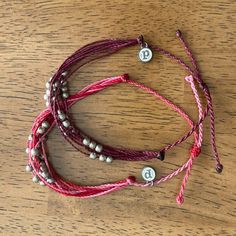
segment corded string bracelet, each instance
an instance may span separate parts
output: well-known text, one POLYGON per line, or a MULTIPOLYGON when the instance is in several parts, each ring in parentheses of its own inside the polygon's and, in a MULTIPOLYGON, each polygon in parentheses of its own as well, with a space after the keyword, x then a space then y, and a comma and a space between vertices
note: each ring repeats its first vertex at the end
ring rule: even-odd
POLYGON ((176 34, 184 48, 191 61, 193 68, 187 65, 182 59, 167 51, 156 46, 149 46, 144 40, 142 36, 135 39, 126 40, 118 39, 111 39, 98 41, 87 45, 81 48, 65 60, 53 77, 46 84, 46 93, 44 96, 47 108, 39 114, 35 120, 29 137, 27 143, 28 163, 25 170, 33 173, 33 182, 37 182, 41 185, 46 185, 50 188, 66 196, 73 196, 84 198, 99 196, 125 187, 131 185, 139 187, 147 187, 159 184, 168 180, 185 170, 185 175, 179 193, 176 198, 177 204, 182 204, 184 200, 183 196, 185 187, 192 168, 193 162, 200 154, 203 137, 203 122, 207 115, 210 114, 211 141, 212 149, 216 164, 216 172, 221 173, 223 169, 217 150, 215 140, 214 114, 211 96, 208 87, 202 80, 197 63, 187 44, 183 38, 179 29, 176 34), (181 115, 187 121, 190 126, 190 131, 175 142, 164 147, 157 151, 145 151, 116 148, 102 144, 88 135, 73 124, 69 108, 78 101, 98 92, 108 87, 120 83, 125 83, 129 85, 137 87, 155 96, 181 115), (172 59, 182 66, 189 74, 184 78, 191 88, 197 105, 199 118, 197 122, 192 121, 188 115, 178 106, 152 89, 145 86, 130 79, 127 74, 122 75, 101 80, 87 86, 73 95, 69 95, 67 83, 72 74, 80 68, 90 62, 105 56, 110 55, 124 48, 140 44, 139 59, 143 62, 147 62, 151 60, 154 51, 164 55, 172 59), (142 171, 142 176, 145 181, 144 183, 138 182, 133 175, 121 181, 95 186, 83 186, 74 184, 65 180, 56 172, 51 164, 48 160, 45 145, 47 136, 55 125, 59 128, 64 138, 74 147, 79 151, 89 156, 90 159, 97 159, 109 163, 116 159, 132 161, 148 160, 154 158, 164 160, 166 151, 176 146, 194 134, 194 142, 190 152, 189 158, 183 165, 167 175, 156 179, 155 170, 151 167, 145 167, 142 171), (197 83, 203 93, 207 103, 204 112, 195 83, 197 83))

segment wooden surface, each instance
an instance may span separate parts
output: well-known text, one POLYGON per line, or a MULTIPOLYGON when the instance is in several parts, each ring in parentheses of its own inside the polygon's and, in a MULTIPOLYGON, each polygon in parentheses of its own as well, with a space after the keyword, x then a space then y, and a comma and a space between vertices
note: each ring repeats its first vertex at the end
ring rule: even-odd
MULTIPOLYGON (((1 82, 0 91, 0 129, 1 133, 0 160, 0 235, 77 235, 82 236, 97 235, 236 235, 236 191, 235 169, 236 89, 235 70, 236 56, 236 29, 236 4, 235 0, 199 1, 140 1, 115 0, 111 1, 25 1, 0 1, 0 18, 1 22, 0 45, 1 82), (34 117, 44 108, 43 94, 45 89, 45 83, 66 57, 83 45, 96 40, 115 37, 130 38, 143 34, 149 43, 156 44, 186 58, 174 32, 180 27, 186 39, 190 44, 199 62, 203 77, 209 86, 213 96, 216 115, 217 145, 225 168, 221 175, 215 173, 209 139, 209 118, 205 124, 205 136, 202 154, 195 163, 186 189, 184 206, 180 207, 174 201, 184 175, 181 175, 167 183, 147 189, 141 189, 130 187, 103 197, 85 200, 63 197, 45 188, 32 183, 30 174, 24 172, 26 162, 25 145, 34 117)), ((82 101, 74 106, 72 110, 77 124, 84 130, 102 142, 112 145, 140 149, 156 149, 175 140, 186 132, 188 128, 181 118, 150 95, 129 86, 118 85, 82 101)), ((71 93, 96 80, 128 72, 131 78, 151 87, 183 107, 195 120, 197 112, 191 91, 184 81, 185 71, 166 58, 155 53, 153 62, 143 64, 137 60, 138 47, 132 47, 114 55, 103 59, 86 66, 75 76, 70 84, 71 93)), ((140 172, 144 165, 150 165, 156 168, 158 176, 165 175, 185 161, 192 140, 166 153, 166 161, 162 162, 156 160, 136 163, 116 161, 111 165, 89 160, 67 144, 56 129, 51 133, 49 141, 51 158, 56 169, 68 179, 83 184, 99 184, 124 178, 131 174, 140 179, 140 172)))

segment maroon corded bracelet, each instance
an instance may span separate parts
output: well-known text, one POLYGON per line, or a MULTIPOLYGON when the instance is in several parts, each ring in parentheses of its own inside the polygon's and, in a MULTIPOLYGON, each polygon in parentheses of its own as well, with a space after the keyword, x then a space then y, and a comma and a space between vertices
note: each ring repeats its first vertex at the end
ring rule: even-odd
POLYGON ((117 39, 111 39, 98 41, 87 45, 81 48, 69 57, 65 61, 51 79, 46 84, 47 90, 44 96, 47 108, 37 116, 32 128, 32 133, 29 137, 26 151, 29 155, 28 164, 25 169, 33 173, 33 182, 38 182, 42 185, 46 185, 58 192, 68 196, 73 196, 84 198, 102 195, 112 191, 120 189, 128 185, 132 185, 142 187, 146 187, 158 184, 172 178, 185 169, 186 173, 179 192, 176 199, 178 204, 183 204, 183 192, 192 167, 193 161, 200 153, 201 149, 203 134, 203 122, 207 115, 210 114, 211 126, 211 141, 213 153, 216 161, 216 170, 220 173, 223 167, 220 161, 216 147, 215 140, 214 115, 211 96, 208 88, 202 79, 196 62, 188 46, 184 40, 180 31, 178 30, 177 35, 191 60, 193 68, 190 68, 183 60, 168 52, 156 46, 149 46, 141 36, 136 39, 125 40, 117 39), (141 88, 143 90, 161 100, 182 116, 190 124, 190 131, 182 137, 172 144, 166 146, 157 151, 144 151, 116 148, 102 144, 90 137, 73 124, 69 113, 69 109, 74 103, 108 87, 120 83, 124 83, 141 88), (69 95, 68 91, 67 82, 73 73, 86 64, 97 59, 114 53, 126 47, 137 45, 140 45, 139 57, 142 62, 149 62, 152 58, 152 52, 157 52, 166 56, 174 60, 186 69, 189 75, 185 77, 186 82, 189 83, 194 95, 199 113, 199 119, 195 124, 182 109, 155 91, 130 79, 127 74, 98 81, 90 85, 73 95, 69 95), (55 125, 58 127, 65 139, 80 152, 89 155, 90 159, 97 159, 109 163, 116 159, 132 161, 146 160, 154 158, 164 160, 165 152, 171 148, 181 143, 194 133, 194 143, 191 149, 188 161, 167 176, 156 179, 156 174, 154 169, 150 167, 145 167, 141 173, 146 183, 140 183, 132 176, 118 182, 96 186, 84 186, 76 185, 64 180, 57 174, 48 160, 44 147, 46 140, 45 138, 55 125), (207 104, 203 112, 202 107, 195 84, 196 82, 206 98, 207 104))

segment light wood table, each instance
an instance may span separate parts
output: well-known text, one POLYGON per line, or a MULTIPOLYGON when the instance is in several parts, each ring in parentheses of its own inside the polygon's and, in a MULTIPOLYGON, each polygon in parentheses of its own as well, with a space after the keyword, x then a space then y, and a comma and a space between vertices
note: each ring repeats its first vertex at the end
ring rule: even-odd
MULTIPOLYGON (((0 81, 0 129, 1 133, 0 168, 0 235, 8 236, 13 235, 77 235, 81 236, 96 235, 225 235, 236 235, 236 160, 235 156, 236 104, 236 45, 236 2, 232 0, 198 1, 127 1, 123 0, 105 1, 44 1, 4 1, 0 2, 0 62, 1 66, 0 81), (224 166, 224 172, 220 174, 215 173, 209 138, 209 117, 204 123, 205 136, 202 153, 194 164, 185 194, 185 204, 180 207, 176 204, 175 199, 183 178, 183 173, 167 183, 147 189, 130 187, 102 197, 84 200, 62 196, 46 188, 32 183, 30 174, 24 171, 27 159, 24 152, 27 138, 34 118, 44 107, 43 94, 45 90, 45 83, 67 56, 82 46, 93 41, 108 38, 133 38, 143 34, 148 43, 158 45, 188 60, 174 32, 179 28, 183 31, 184 36, 191 46, 199 62, 203 78, 209 86, 213 97, 216 116, 217 144, 224 166)), ((174 141, 189 129, 186 123, 175 113, 151 96, 135 88, 124 85, 117 85, 78 103, 72 108, 73 116, 79 127, 103 143, 119 147, 126 147, 140 149, 157 149, 174 141)), ((81 70, 70 83, 71 93, 96 80, 128 72, 131 78, 153 88, 185 109, 197 121, 197 111, 190 88, 184 81, 185 71, 168 59, 155 52, 152 62, 144 64, 137 60, 138 47, 133 46, 119 53, 92 63, 81 70)), ((111 165, 92 161, 74 150, 60 135, 56 128, 49 137, 50 155, 56 170, 66 178, 81 184, 99 184, 124 178, 133 174, 141 181, 140 173, 143 167, 149 165, 155 167, 159 176, 165 175, 182 164, 187 158, 192 139, 166 153, 166 161, 132 162, 116 161, 111 165)))

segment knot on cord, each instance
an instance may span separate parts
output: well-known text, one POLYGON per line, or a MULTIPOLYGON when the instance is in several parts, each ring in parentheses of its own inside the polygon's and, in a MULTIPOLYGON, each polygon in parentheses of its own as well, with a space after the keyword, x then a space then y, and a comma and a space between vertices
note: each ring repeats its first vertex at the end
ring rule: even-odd
POLYGON ((182 205, 184 201, 184 199, 182 195, 178 195, 176 198, 176 201, 178 205, 182 205))
POLYGON ((131 185, 136 182, 136 178, 133 176, 129 176, 126 180, 129 185, 131 185))
POLYGON ((129 79, 129 75, 126 73, 122 75, 121 74, 121 79, 124 83, 125 82, 129 79))
POLYGON ((199 147, 195 144, 194 144, 190 151, 190 154, 193 159, 194 159, 199 156, 199 155, 201 152, 201 148, 199 147))
POLYGON ((216 171, 219 173, 221 173, 223 170, 223 165, 219 163, 217 163, 216 167, 216 171))

